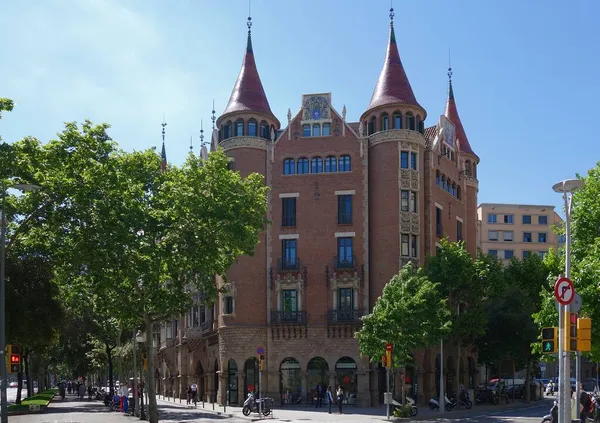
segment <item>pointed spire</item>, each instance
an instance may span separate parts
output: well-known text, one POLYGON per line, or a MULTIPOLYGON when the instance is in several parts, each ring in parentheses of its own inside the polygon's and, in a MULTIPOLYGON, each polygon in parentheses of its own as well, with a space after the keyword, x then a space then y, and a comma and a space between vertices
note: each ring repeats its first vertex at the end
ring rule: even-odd
POLYGON ((193 152, 193 136, 190 136, 190 147, 189 145, 190 152, 194 153, 193 152))
POLYGON ((270 116, 276 119, 271 110, 256 66, 253 50, 251 36, 252 19, 249 15, 247 23, 248 31, 246 50, 241 69, 231 95, 228 103, 223 114, 224 115, 235 112, 259 112, 270 116))
POLYGON ((212 113, 211 117, 212 125, 212 129, 215 129, 216 125, 216 119, 215 102, 213 98, 212 113))
POLYGON ((447 73, 449 80, 447 102, 444 115, 448 119, 455 125, 455 131, 459 149, 463 153, 475 156, 479 161, 479 157, 473 152, 458 113, 453 90, 452 79, 453 72, 450 66, 447 73))
POLYGON ((165 143, 165 129, 167 125, 167 124, 164 117, 164 112, 163 114, 163 122, 161 123, 162 129, 162 140, 161 161, 161 169, 163 172, 167 170, 167 161, 165 143))
POLYGON ((384 64, 367 110, 380 106, 396 104, 409 104, 421 107, 416 99, 402 64, 398 50, 395 36, 393 19, 395 15, 392 7, 389 14, 390 20, 390 29, 388 45, 384 64))

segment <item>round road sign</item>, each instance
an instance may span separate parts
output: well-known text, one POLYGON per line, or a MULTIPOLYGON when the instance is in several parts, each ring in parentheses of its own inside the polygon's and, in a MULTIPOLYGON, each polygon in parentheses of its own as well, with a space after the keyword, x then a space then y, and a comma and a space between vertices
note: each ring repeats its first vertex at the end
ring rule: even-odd
POLYGON ((259 346, 257 349, 257 354, 261 355, 264 354, 264 350, 262 346, 259 346))
POLYGON ((558 279, 554 287, 554 294, 556 299, 559 303, 563 305, 567 305, 571 303, 575 296, 575 292, 572 281, 569 279, 565 277, 558 279))

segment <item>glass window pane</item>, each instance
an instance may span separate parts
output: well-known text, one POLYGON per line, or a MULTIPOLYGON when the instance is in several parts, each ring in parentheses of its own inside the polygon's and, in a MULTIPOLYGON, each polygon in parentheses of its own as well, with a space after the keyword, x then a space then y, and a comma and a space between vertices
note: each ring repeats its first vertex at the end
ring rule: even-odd
POLYGON ((248 122, 248 135, 251 136, 257 136, 257 122, 252 120, 248 122))
POLYGON ((321 126, 318 124, 313 124, 312 129, 312 136, 316 137, 321 136, 321 126))
POLYGON ((303 136, 306 137, 310 137, 311 135, 311 126, 307 124, 303 125, 303 136))
POLYGON ((408 152, 406 151, 402 151, 401 154, 401 168, 406 169, 408 169, 409 165, 408 164, 408 152))
POLYGON ((323 129, 322 134, 323 136, 327 136, 331 135, 330 127, 330 123, 324 123, 323 125, 323 129))

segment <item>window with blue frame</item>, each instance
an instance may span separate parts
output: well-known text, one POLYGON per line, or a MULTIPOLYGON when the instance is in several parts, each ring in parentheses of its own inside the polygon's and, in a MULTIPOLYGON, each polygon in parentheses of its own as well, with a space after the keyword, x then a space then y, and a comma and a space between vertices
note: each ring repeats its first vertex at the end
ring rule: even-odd
POLYGON ((497 259, 498 254, 498 250, 493 249, 489 249, 491 250, 488 250, 488 254, 492 256, 492 257, 496 257, 497 259))
POLYGON ((303 124, 303 136, 306 137, 310 137, 311 135, 311 126, 309 124, 305 124, 304 126, 303 124))
POLYGON ((539 243, 543 243, 547 242, 547 238, 546 233, 538 233, 538 241, 539 243))
POLYGON ((296 197, 290 198, 282 198, 282 226, 292 227, 296 226, 296 197))
POLYGON ((317 137, 321 136, 321 128, 320 124, 313 124, 312 129, 312 135, 313 137, 317 137))
POLYGON ((351 157, 348 155, 343 155, 341 156, 340 156, 338 165, 340 173, 341 172, 347 172, 351 171, 351 157))
POLYGON ((261 121, 260 128, 261 133, 261 137, 265 139, 270 139, 269 126, 269 124, 265 121, 261 121))
POLYGON ((311 173, 322 173, 323 171, 323 161, 321 157, 313 157, 311 160, 311 173))
POLYGON ((253 119, 250 119, 248 122, 248 136, 257 136, 257 121, 253 119))
POLYGON ((334 156, 327 156, 325 160, 325 171, 326 173, 337 172, 337 158, 334 156))
POLYGON ((345 267, 349 268, 354 266, 353 259, 353 237, 339 237, 337 239, 338 255, 337 259, 338 267, 345 267))
POLYGON ((243 136, 244 134, 244 122, 242 119, 238 119, 240 120, 236 121, 235 128, 235 136, 243 136))
POLYGON ((522 253, 522 258, 525 259, 529 257, 531 253, 532 252, 524 250, 522 253))
POLYGON ((283 174, 286 175, 291 175, 295 174, 296 166, 295 160, 290 158, 284 160, 284 165, 283 174))
POLYGON ((504 253, 504 259, 509 259, 513 258, 514 253, 513 250, 505 250, 504 253))
POLYGON ((417 168, 417 153, 413 152, 411 152, 410 155, 410 168, 414 170, 418 169, 417 168))
POLYGON ((488 216, 488 223, 497 223, 497 215, 495 214, 489 213, 488 216))
POLYGON ((403 169, 408 169, 409 167, 409 152, 405 151, 401 151, 400 160, 400 167, 403 169))
POLYGON ((338 195, 338 224, 352 224, 352 195, 338 195))
POLYGON ((330 136, 331 134, 331 124, 329 123, 323 123, 322 130, 322 135, 325 136, 330 136))
POLYGON ((282 269, 295 269, 297 266, 297 239, 283 239, 282 242, 282 250, 283 254, 282 261, 282 269))
POLYGON ((304 174, 309 173, 309 162, 308 158, 304 157, 298 159, 297 164, 297 173, 300 174, 304 174))
POLYGON ((381 130, 388 130, 389 128, 389 117, 387 113, 384 113, 381 118, 381 130))
POLYGON ((523 215, 522 218, 522 223, 525 224, 531 224, 532 221, 531 216, 532 215, 523 215))
POLYGON ((544 215, 540 215, 539 217, 538 215, 538 224, 541 225, 547 225, 548 223, 548 216, 544 215))
POLYGON ((393 118, 393 128, 396 129, 402 129, 402 115, 399 113, 394 113, 393 118))

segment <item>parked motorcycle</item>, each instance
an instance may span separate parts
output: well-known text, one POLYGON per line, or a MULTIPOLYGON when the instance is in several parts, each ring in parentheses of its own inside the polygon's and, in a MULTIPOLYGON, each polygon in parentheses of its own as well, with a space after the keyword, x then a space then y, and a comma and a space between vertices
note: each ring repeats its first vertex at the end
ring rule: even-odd
POLYGON ((254 392, 249 392, 242 409, 243 416, 249 416, 253 412, 259 413, 259 409, 264 416, 268 416, 271 412, 272 406, 272 399, 265 397, 266 398, 255 399, 254 392), (261 403, 260 408, 258 407, 261 403))
MULTIPOLYGON (((410 406, 410 416, 413 417, 417 415, 418 413, 418 409, 413 399, 409 397, 406 397, 406 404, 410 406)), ((402 404, 392 399, 392 403, 390 405, 390 411, 391 415, 394 415, 394 411, 397 409, 401 409, 402 408, 402 404)))
MULTIPOLYGON (((432 398, 431 398, 428 405, 431 410, 439 410, 440 405, 438 400, 434 397, 432 398)), ((454 407, 446 394, 445 396, 445 407, 446 411, 451 411, 454 407)))
POLYGON ((542 420, 542 423, 551 423, 558 422, 558 402, 554 400, 553 406, 550 410, 549 414, 544 416, 542 420))

